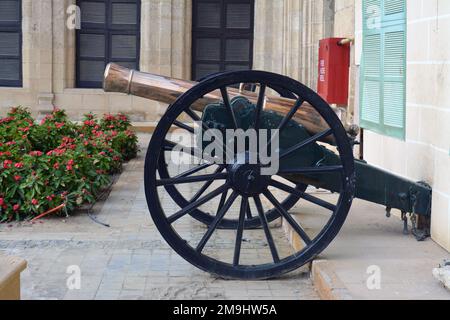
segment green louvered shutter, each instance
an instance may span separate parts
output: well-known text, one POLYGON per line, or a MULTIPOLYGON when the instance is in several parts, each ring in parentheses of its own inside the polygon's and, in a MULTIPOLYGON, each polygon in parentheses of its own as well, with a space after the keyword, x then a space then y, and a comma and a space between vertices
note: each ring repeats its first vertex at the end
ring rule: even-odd
POLYGON ((362 127, 373 131, 402 139, 405 137, 405 120, 406 45, 406 0, 363 0, 363 17, 364 21, 363 34, 363 51, 361 75, 361 103, 360 122, 362 127))

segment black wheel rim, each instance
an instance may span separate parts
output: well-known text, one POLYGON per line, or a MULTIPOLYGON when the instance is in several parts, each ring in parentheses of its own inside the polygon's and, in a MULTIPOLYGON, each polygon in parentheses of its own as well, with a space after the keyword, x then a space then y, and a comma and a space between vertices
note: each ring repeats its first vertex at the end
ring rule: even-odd
MULTIPOLYGON (((201 269, 226 278, 255 279, 271 278, 293 270, 310 261, 326 248, 339 231, 345 220, 352 202, 354 191, 354 162, 351 148, 342 124, 326 102, 310 89, 295 80, 276 74, 259 71, 240 71, 221 74, 215 77, 210 77, 181 96, 168 110, 157 126, 150 142, 145 164, 145 192, 149 209, 156 226, 164 238, 174 250, 189 262, 201 269), (236 259, 236 252, 240 253, 237 245, 234 252, 234 259, 231 263, 220 261, 201 252, 211 235, 217 228, 227 209, 238 196, 234 191, 217 214, 213 221, 209 221, 209 227, 204 236, 195 248, 179 235, 173 227, 173 222, 191 212, 193 207, 186 206, 175 214, 167 216, 160 202, 158 192, 159 182, 156 174, 160 165, 160 153, 155 154, 155 150, 161 150, 165 142, 164 139, 176 118, 198 99, 212 91, 242 82, 247 83, 258 83, 266 85, 275 84, 279 87, 289 91, 302 100, 311 104, 327 123, 330 128, 328 133, 334 136, 342 165, 339 169, 342 179, 342 186, 336 205, 330 205, 333 210, 328 222, 314 238, 310 239, 302 233, 302 228, 296 225, 291 216, 268 190, 263 192, 264 196, 272 203, 277 212, 283 216, 293 228, 305 241, 305 247, 298 252, 284 258, 277 257, 273 251, 266 233, 267 241, 272 252, 273 262, 256 265, 239 265, 239 255, 236 259)), ((237 223, 237 233, 236 244, 241 240, 239 235, 243 229, 244 221, 242 211, 249 199, 242 196, 240 214, 237 223)), ((220 188, 204 197, 204 203, 224 193, 229 187, 225 182, 224 188, 220 188)), ((266 232, 267 223, 263 223, 265 215, 259 210, 258 214, 266 232)), ((314 198, 301 192, 296 194, 307 200, 314 198)), ((294 189, 279 184, 278 187, 294 193, 294 189)), ((259 196, 254 196, 257 208, 259 196)))

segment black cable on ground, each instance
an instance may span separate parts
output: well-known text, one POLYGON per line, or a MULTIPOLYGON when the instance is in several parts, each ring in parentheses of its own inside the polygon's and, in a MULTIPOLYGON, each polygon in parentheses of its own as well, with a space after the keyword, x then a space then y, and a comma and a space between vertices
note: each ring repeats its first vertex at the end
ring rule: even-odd
POLYGON ((95 201, 91 204, 87 210, 87 213, 90 219, 96 223, 106 227, 110 227, 110 225, 106 223, 99 221, 96 216, 93 215, 92 212, 93 207, 97 204, 99 200, 106 200, 106 199, 109 195, 112 189, 112 186, 117 182, 118 178, 120 175, 120 173, 116 173, 118 174, 114 174, 110 183, 102 192, 95 197, 95 201))

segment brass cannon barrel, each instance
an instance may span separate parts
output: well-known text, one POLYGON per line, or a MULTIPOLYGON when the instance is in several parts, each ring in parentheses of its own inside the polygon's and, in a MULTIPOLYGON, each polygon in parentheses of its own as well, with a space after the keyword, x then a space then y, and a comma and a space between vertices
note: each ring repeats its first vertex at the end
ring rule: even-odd
MULTIPOLYGON (((105 92, 118 92, 137 96, 164 103, 171 104, 181 95, 197 84, 199 82, 184 80, 148 73, 131 70, 114 63, 110 63, 106 68, 104 76, 103 88, 105 92)), ((305 127, 308 132, 313 135, 330 128, 324 120, 310 104, 304 103, 299 109, 293 117, 293 119, 305 127)), ((264 109, 274 111, 278 113, 285 114, 295 105, 295 100, 274 96, 266 95, 264 109)), ((197 111, 201 111, 209 104, 216 103, 222 99, 221 91, 217 90, 196 101, 191 107, 197 111)), ((232 88, 228 88, 229 97, 241 96, 245 97, 255 104, 258 98, 257 93, 232 88)))

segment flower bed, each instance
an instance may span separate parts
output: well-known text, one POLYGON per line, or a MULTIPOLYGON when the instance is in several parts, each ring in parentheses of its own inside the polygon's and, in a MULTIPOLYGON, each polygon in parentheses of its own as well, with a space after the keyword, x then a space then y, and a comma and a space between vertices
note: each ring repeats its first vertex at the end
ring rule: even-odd
POLYGON ((41 214, 59 206, 63 207, 60 213, 67 214, 85 203, 93 203, 98 193, 110 183, 110 175, 121 170, 122 162, 136 157, 138 149, 136 135, 128 129, 131 123, 124 114, 106 115, 101 119, 96 119, 94 115, 88 113, 80 125, 70 122, 63 110, 55 109, 52 114, 48 115, 37 125, 26 108, 17 107, 11 109, 6 118, 0 118, 0 222, 27 219, 41 214))

